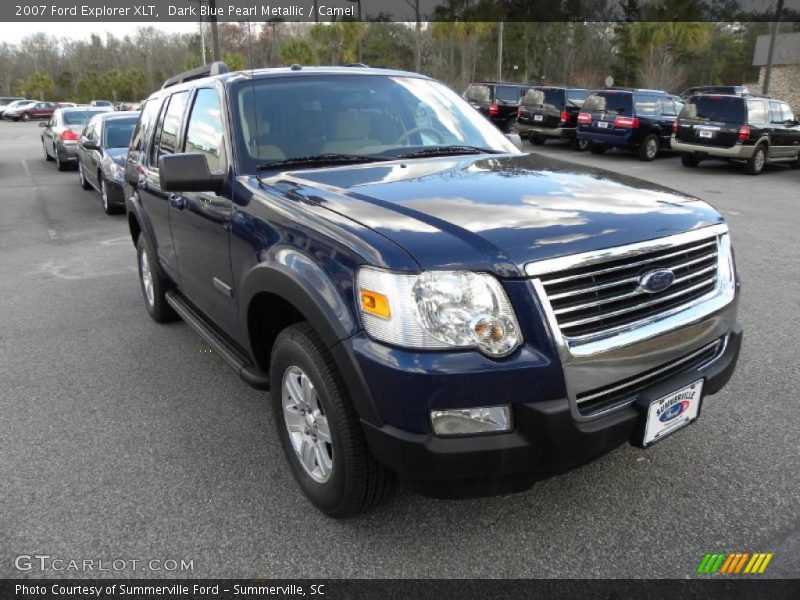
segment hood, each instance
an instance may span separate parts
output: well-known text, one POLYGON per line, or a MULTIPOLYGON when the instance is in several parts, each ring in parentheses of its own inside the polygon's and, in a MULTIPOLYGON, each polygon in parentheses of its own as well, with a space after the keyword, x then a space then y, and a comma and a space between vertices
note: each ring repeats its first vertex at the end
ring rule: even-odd
POLYGON ((465 268, 489 270, 508 277, 521 276, 526 262, 649 240, 719 223, 724 219, 706 203, 686 195, 633 178, 532 154, 528 155, 471 156, 374 163, 349 167, 288 172, 264 181, 299 194, 382 234, 408 251, 423 268, 465 268))
POLYGON ((106 156, 119 165, 124 166, 128 150, 126 146, 125 148, 106 148, 105 151, 106 156))

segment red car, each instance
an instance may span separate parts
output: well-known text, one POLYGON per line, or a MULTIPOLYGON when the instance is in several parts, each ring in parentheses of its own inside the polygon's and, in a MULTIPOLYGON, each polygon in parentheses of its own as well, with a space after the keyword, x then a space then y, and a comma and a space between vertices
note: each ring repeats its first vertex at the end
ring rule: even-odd
POLYGON ((3 119, 10 119, 16 121, 28 121, 32 119, 39 119, 50 118, 55 110, 59 107, 57 104, 52 102, 32 101, 31 103, 19 105, 11 109, 6 110, 3 114, 3 119))

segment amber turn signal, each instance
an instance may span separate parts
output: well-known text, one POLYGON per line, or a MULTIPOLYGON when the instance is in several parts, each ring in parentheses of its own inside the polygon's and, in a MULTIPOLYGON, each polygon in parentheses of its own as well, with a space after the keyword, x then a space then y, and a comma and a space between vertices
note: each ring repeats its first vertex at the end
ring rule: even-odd
POLYGON ((360 295, 361 305, 364 312, 380 317, 389 319, 391 316, 388 297, 384 295, 370 290, 360 289, 360 295))

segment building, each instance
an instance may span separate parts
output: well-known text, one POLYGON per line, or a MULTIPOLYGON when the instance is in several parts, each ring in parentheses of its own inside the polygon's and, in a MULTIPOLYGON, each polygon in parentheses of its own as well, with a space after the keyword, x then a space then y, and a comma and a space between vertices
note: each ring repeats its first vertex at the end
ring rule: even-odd
MULTIPOLYGON (((773 64, 770 87, 770 95, 788 102, 796 114, 800 113, 800 33, 790 33, 788 34, 779 34, 776 41, 773 59, 773 64)), ((754 54, 753 66, 760 66, 759 85, 763 87, 767 61, 770 39, 769 35, 758 36, 754 54)))

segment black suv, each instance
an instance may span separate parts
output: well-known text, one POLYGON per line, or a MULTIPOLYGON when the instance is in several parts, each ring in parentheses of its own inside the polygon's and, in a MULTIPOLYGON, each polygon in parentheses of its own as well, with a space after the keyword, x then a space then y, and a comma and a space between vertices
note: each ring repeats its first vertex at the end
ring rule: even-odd
POLYGON ((674 125, 672 147, 680 152, 683 164, 688 167, 695 167, 704 159, 728 159, 742 162, 746 173, 757 176, 768 162, 786 162, 794 168, 800 168, 800 126, 788 104, 779 100, 752 96, 716 95, 699 95, 690 98, 674 125))
POLYGON ((748 95, 749 91, 747 87, 742 85, 706 85, 704 86, 697 86, 686 89, 680 94, 682 98, 687 99, 695 95, 715 94, 736 95, 748 95))
POLYGON ((462 95, 471 105, 477 109, 502 131, 506 132, 510 131, 517 117, 517 111, 521 98, 531 86, 517 83, 491 82, 472 83, 462 95))
POLYGON ((125 196, 144 304, 158 323, 181 316, 251 386, 268 389, 277 434, 297 484, 317 507, 333 516, 350 516, 390 497, 396 477, 413 489, 441 497, 518 491, 540 479, 590 460, 624 442, 647 447, 696 420, 702 403, 726 383, 735 367, 742 335, 736 320, 738 289, 728 229, 721 215, 704 202, 638 180, 523 152, 444 84, 413 73, 357 67, 294 67, 231 73, 214 64, 210 70, 190 72, 169 81, 145 103, 126 158, 125 196))
POLYGON ((541 145, 548 139, 560 139, 568 141, 576 148, 580 149, 576 135, 577 118, 582 106, 589 95, 589 91, 585 89, 560 86, 535 86, 525 93, 520 102, 517 120, 513 127, 523 138, 527 137, 534 144, 541 145))
POLYGON ((673 123, 681 107, 674 97, 662 91, 642 89, 631 90, 623 89, 607 89, 594 92, 585 102, 578 116, 577 137, 582 143, 589 144, 589 148, 593 153, 600 154, 613 147, 630 150, 636 153, 640 160, 651 161, 655 159, 660 149, 670 147, 670 139, 673 123))

